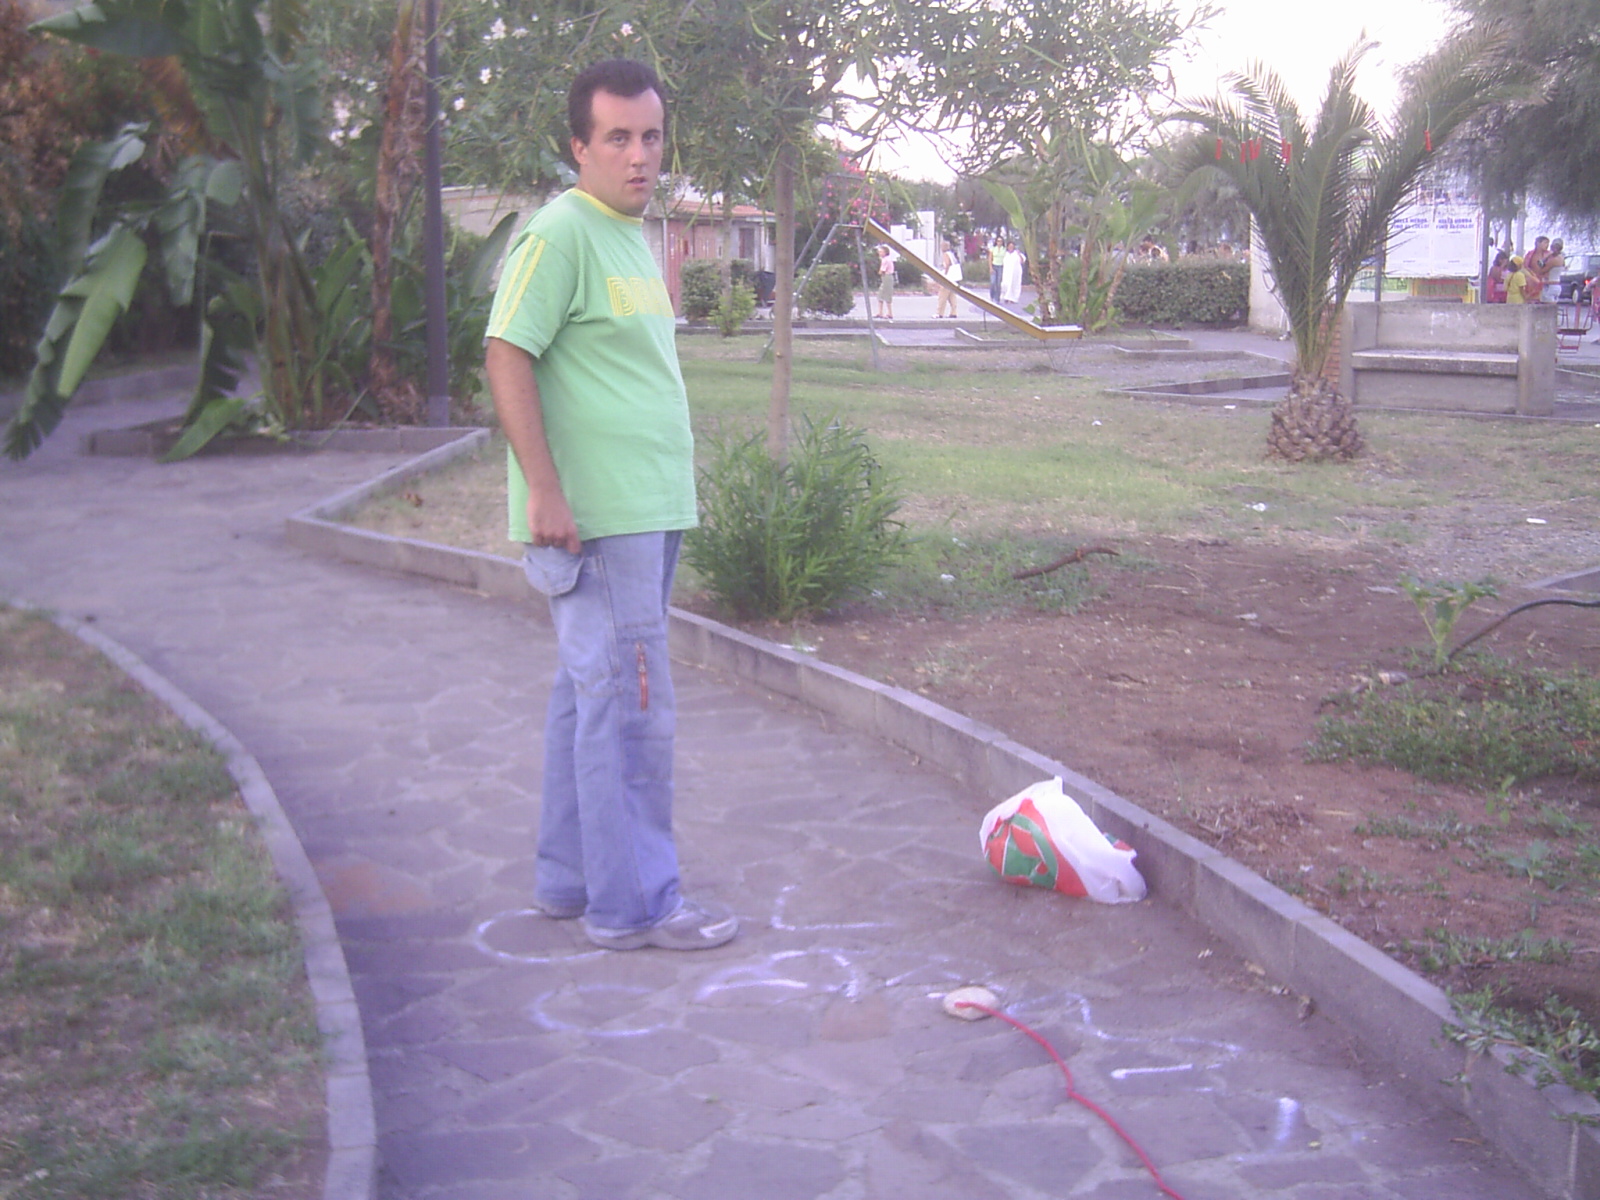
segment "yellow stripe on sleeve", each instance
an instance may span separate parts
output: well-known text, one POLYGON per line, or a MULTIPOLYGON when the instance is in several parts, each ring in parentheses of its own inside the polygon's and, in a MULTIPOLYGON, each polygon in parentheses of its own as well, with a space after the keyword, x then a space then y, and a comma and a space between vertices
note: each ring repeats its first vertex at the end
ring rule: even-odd
POLYGON ((520 257, 514 266, 510 286, 502 288, 494 307, 494 319, 487 336, 501 338, 519 308, 547 244, 544 238, 533 238, 524 248, 520 257))

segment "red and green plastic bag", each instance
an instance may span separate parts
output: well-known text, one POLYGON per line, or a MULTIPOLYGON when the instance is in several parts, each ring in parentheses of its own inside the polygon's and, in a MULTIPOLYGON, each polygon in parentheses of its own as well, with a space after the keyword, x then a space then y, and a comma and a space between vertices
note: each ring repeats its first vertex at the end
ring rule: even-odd
POLYGON ((988 812, 980 829, 980 845, 985 858, 1005 882, 1043 888, 1104 903, 1125 903, 1143 899, 1148 891, 1144 879, 1132 863, 1136 852, 1124 843, 1112 840, 1100 831, 1075 800, 1065 794, 1060 778, 1036 783, 988 812))

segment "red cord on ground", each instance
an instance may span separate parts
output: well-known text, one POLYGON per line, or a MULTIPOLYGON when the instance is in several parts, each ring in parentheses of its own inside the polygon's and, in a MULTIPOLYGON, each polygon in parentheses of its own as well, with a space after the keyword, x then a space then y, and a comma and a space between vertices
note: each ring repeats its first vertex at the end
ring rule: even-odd
POLYGON ((1065 1078, 1068 1098, 1081 1104, 1102 1119, 1133 1151, 1151 1175, 1161 1193, 1175 1200, 1183 1200, 1182 1196, 1167 1185, 1156 1166, 1138 1143, 1101 1107, 1077 1091, 1069 1067, 1049 1041, 1024 1023, 999 1010, 971 1001, 959 1001, 954 1006, 960 1008, 971 1008, 1001 1020, 1022 1032, 1039 1044, 1060 1069, 1065 1078))

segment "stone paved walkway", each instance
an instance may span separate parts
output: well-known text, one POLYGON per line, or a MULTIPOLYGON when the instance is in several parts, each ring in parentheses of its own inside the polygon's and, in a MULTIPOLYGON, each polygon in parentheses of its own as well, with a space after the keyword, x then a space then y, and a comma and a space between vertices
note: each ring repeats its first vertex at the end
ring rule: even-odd
POLYGON ((973 795, 901 753, 726 679, 680 668, 680 832, 688 887, 734 906, 746 930, 731 946, 697 955, 595 952, 572 928, 527 913, 542 699, 553 658, 547 632, 523 606, 306 557, 284 545, 283 517, 395 463, 390 455, 221 456, 175 465, 77 456, 78 433, 147 419, 173 406, 152 402, 81 408, 31 462, 0 465, 0 592, 93 620, 210 709, 259 759, 301 835, 335 909, 361 1003, 376 1089, 385 1200, 654 1200, 767 1200, 1128 1198, 1158 1195, 1133 1158, 1095 1117, 1064 1099, 1059 1075, 1033 1043, 993 1020, 966 1024, 941 1015, 935 996, 958 982, 983 981, 1067 1054, 1081 1089, 1121 1118, 1187 1200, 1293 1197, 1297 1200, 1506 1200, 1532 1191, 1459 1120, 1356 1055, 1339 1029, 1298 1006, 1160 902, 1109 908, 995 884, 976 854, 977 820, 998 797, 973 795))

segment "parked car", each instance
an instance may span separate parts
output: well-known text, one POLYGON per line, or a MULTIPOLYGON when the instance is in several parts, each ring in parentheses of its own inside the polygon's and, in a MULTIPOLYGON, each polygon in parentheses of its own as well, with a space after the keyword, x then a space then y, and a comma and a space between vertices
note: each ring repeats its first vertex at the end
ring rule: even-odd
POLYGON ((1592 304, 1595 283, 1600 280, 1600 253, 1579 254, 1568 257, 1568 268, 1560 277, 1560 288, 1558 299, 1563 302, 1576 301, 1583 304, 1592 304))

